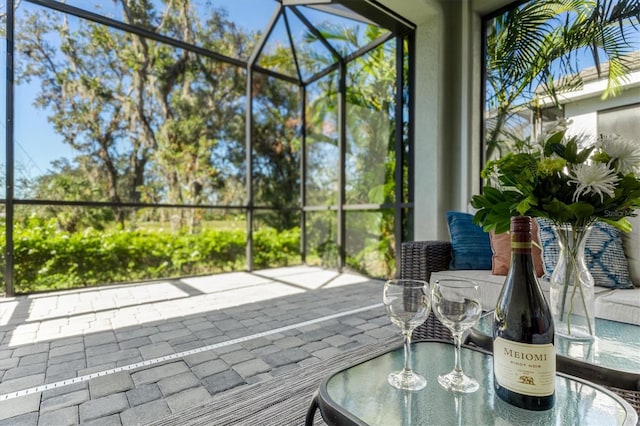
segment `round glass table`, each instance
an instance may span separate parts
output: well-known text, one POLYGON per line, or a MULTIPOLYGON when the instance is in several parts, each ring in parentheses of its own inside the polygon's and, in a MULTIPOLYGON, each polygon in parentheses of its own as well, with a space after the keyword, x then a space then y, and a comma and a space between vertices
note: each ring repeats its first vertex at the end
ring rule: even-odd
POLYGON ((437 375, 449 370, 454 356, 453 345, 447 342, 431 341, 414 343, 413 352, 413 368, 428 379, 427 387, 420 391, 400 391, 387 384, 387 374, 399 368, 403 362, 403 348, 393 349, 386 353, 337 372, 323 381, 310 410, 314 412, 317 405, 325 421, 331 425, 444 425, 482 424, 503 425, 521 424, 536 425, 566 424, 595 425, 616 425, 635 426, 638 419, 637 414, 627 402, 614 393, 600 386, 584 380, 558 373, 556 380, 556 403, 552 409, 540 412, 524 410, 507 404, 495 395, 493 389, 493 366, 491 354, 478 348, 463 347, 462 360, 464 371, 480 382, 480 389, 473 394, 458 395, 445 390, 437 383, 437 375))

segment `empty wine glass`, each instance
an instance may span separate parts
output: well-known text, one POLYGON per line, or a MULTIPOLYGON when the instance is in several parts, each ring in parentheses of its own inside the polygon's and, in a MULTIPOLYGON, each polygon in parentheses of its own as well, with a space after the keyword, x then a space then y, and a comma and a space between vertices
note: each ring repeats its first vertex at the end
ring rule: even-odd
POLYGON ((432 303, 434 314, 453 334, 455 346, 455 364, 453 370, 447 374, 438 376, 438 381, 444 388, 455 392, 468 393, 475 392, 479 387, 478 382, 463 373, 460 358, 460 348, 463 333, 477 322, 482 312, 479 291, 479 287, 474 281, 461 279, 448 279, 444 280, 437 280, 432 286, 432 303))
POLYGON ((398 372, 389 373, 388 382, 396 388, 406 390, 420 390, 426 386, 426 379, 412 371, 410 367, 411 347, 411 332, 428 317, 431 301, 428 284, 424 281, 407 279, 394 279, 386 282, 384 286, 383 299, 390 321, 400 328, 404 337, 404 368, 398 372))

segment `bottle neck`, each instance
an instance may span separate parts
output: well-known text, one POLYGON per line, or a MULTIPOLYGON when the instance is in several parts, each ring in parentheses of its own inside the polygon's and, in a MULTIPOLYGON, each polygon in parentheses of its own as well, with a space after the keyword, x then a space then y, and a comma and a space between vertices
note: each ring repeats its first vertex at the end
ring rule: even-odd
POLYGON ((511 249, 512 253, 517 254, 526 254, 530 255, 531 254, 532 246, 530 239, 527 241, 515 241, 512 239, 511 245, 511 249))
MULTIPOLYGON (((533 271, 532 246, 531 238, 529 233, 512 233, 511 240, 511 270, 516 271, 533 271)), ((523 272, 527 274, 529 272, 523 272)))
POLYGON ((511 221, 510 234, 512 259, 511 260, 512 266, 516 266, 516 263, 527 265, 531 265, 532 263, 531 253, 532 249, 531 234, 531 218, 522 216, 512 217, 511 221))

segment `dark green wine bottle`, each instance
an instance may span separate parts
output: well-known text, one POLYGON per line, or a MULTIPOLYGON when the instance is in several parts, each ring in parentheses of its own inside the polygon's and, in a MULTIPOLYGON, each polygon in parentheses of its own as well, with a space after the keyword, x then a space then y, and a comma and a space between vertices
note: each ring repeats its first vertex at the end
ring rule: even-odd
POLYGON ((555 400, 556 359, 554 343, 554 326, 551 313, 536 277, 531 255, 531 217, 519 216, 511 219, 511 264, 494 313, 493 334, 494 369, 494 386, 496 394, 505 401, 520 408, 531 410, 546 410, 553 407, 555 400))

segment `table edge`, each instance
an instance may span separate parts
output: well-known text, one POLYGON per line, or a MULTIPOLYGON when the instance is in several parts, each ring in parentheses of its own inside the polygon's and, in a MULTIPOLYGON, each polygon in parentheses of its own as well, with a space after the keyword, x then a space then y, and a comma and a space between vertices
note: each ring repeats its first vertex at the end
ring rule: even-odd
MULTIPOLYGON (((561 372, 577 378, 580 378, 595 384, 614 387, 625 390, 634 391, 640 391, 640 373, 636 373, 631 371, 615 369, 583 361, 570 357, 556 353, 557 370, 561 372)), ((493 339, 488 335, 473 327, 469 331, 468 341, 474 345, 492 353, 493 339)))
MULTIPOLYGON (((397 345, 382 353, 369 357, 342 369, 331 373, 319 384, 317 404, 322 417, 327 421, 325 414, 332 420, 338 420, 337 425, 344 425, 369 426, 363 420, 351 413, 345 410, 328 395, 327 385, 330 380, 336 375, 347 369, 352 368, 376 358, 402 348, 402 345, 397 345)), ((638 414, 634 408, 623 398, 614 392, 599 384, 580 377, 574 376, 557 370, 556 375, 576 382, 588 385, 608 395, 618 402, 624 409, 626 413, 626 417, 621 426, 636 426, 638 422, 638 414)), ((425 339, 411 344, 417 344, 442 343, 453 346, 452 342, 446 340, 436 339, 425 339)), ((483 348, 475 346, 463 345, 464 348, 478 352, 493 357, 493 353, 483 348)))

